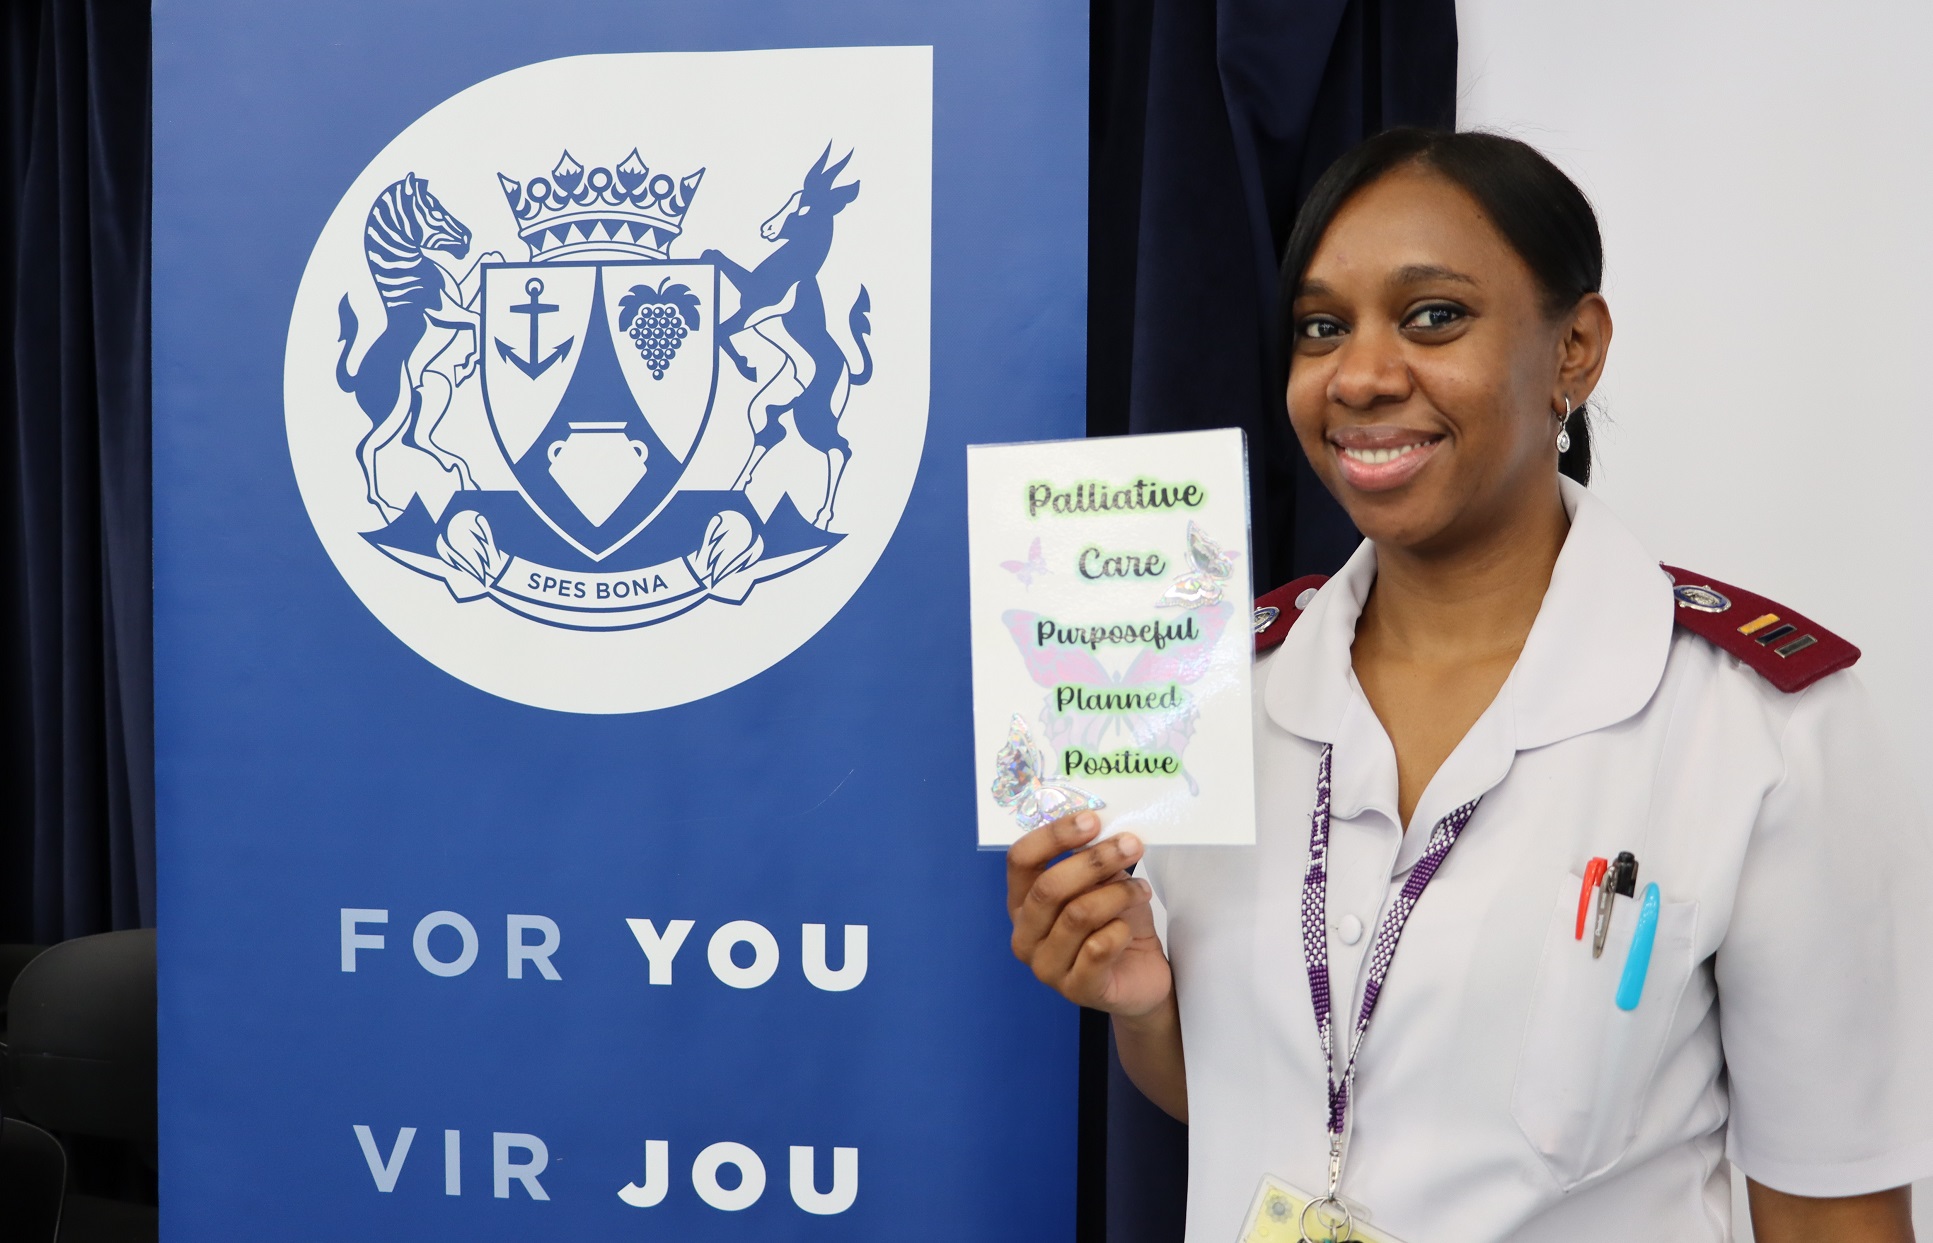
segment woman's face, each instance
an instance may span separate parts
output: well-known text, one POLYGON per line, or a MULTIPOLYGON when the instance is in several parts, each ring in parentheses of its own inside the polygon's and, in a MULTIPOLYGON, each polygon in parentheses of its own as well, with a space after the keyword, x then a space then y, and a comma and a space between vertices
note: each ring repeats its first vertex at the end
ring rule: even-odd
POLYGON ((1574 310, 1553 318, 1528 266, 1461 187, 1422 166, 1396 169, 1359 192, 1337 213, 1314 254, 1293 307, 1294 333, 1287 401, 1292 425, 1313 467, 1365 535, 1380 544, 1427 554, 1479 541, 1556 498, 1556 440, 1564 396, 1580 407, 1598 376, 1611 327, 1601 298, 1590 295, 1574 310))

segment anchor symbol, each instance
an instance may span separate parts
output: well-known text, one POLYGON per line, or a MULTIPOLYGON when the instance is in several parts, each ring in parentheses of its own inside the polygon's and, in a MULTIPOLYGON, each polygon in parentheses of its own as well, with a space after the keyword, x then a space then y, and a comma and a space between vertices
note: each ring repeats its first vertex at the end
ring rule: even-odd
POLYGON ((539 299, 544 289, 543 280, 533 277, 524 286, 530 300, 526 304, 514 304, 508 308, 511 312, 529 316, 529 358, 521 356, 500 338, 494 341, 501 358, 514 365, 528 377, 534 380, 567 355, 575 339, 567 339, 539 361, 539 320, 542 315, 559 309, 558 304, 544 303, 539 299))

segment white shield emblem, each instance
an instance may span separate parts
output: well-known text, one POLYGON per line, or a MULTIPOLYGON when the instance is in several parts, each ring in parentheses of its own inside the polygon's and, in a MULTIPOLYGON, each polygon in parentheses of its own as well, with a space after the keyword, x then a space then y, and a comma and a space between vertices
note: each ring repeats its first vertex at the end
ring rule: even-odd
POLYGON ((621 547, 649 522, 672 492, 709 417, 716 378, 716 271, 709 263, 646 261, 495 264, 484 267, 481 302, 483 395, 493 431, 526 500, 559 535, 595 562, 621 547))

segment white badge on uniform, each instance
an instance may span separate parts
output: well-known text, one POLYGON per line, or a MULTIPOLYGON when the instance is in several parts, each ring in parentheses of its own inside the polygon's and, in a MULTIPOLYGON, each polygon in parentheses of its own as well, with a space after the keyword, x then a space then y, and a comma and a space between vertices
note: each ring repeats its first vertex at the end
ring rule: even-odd
POLYGON ((1271 1175, 1264 1177, 1252 1202, 1237 1243, 1347 1243, 1403 1243, 1394 1236, 1370 1228, 1364 1221, 1361 1210, 1343 1202, 1347 1217, 1337 1213, 1334 1206, 1271 1175))

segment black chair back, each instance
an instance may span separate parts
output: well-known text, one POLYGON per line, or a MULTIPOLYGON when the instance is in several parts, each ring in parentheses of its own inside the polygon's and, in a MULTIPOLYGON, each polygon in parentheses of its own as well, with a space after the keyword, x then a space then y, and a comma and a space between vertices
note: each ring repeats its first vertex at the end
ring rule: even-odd
POLYGON ((52 946, 29 962, 14 981, 8 1006, 7 1069, 11 1109, 57 1133, 124 1140, 152 1154, 156 1140, 156 989, 155 932, 149 929, 81 937, 52 946))
POLYGON ((0 1225, 10 1243, 55 1243, 58 1237, 66 1173, 66 1156, 56 1139, 46 1131, 15 1118, 0 1119, 0 1225))

